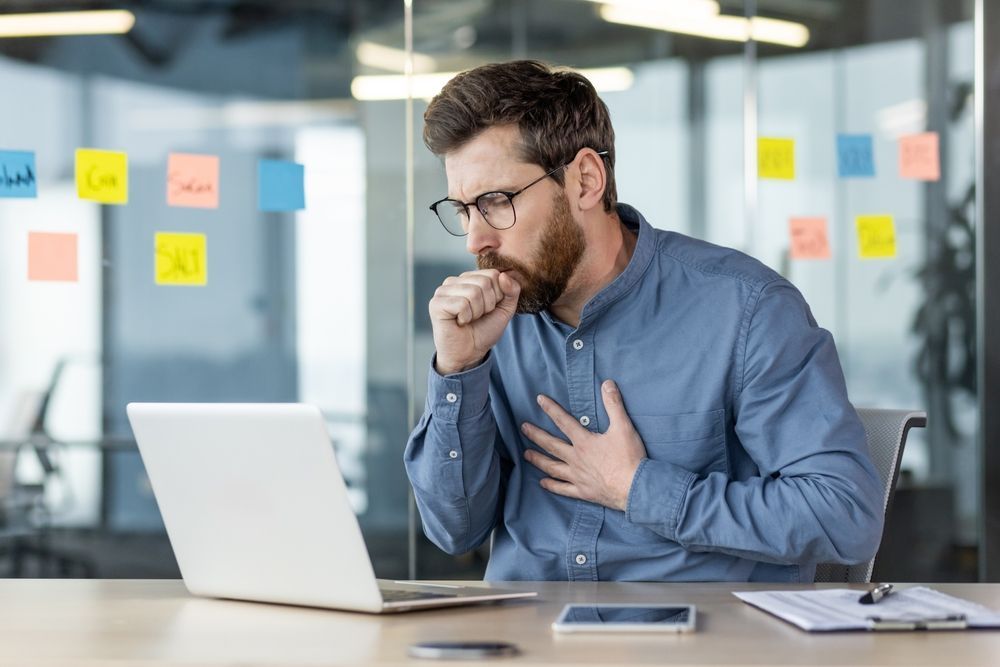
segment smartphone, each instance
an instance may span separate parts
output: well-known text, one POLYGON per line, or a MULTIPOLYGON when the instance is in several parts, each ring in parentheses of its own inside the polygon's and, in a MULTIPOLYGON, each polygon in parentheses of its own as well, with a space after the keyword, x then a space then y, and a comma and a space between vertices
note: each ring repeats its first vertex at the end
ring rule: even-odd
POLYGON ((516 645, 505 642, 485 641, 481 642, 473 641, 431 641, 409 645, 408 652, 409 657, 435 659, 472 659, 505 656, 513 656, 519 653, 516 645))
POLYGON ((695 630, 696 610, 695 605, 662 604, 599 604, 595 605, 575 604, 567 604, 551 627, 555 632, 691 632, 695 630))

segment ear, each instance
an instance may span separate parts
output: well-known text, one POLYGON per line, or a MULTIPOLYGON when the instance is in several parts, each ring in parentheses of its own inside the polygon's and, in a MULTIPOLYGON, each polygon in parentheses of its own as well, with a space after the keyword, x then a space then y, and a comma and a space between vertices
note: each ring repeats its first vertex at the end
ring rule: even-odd
POLYGON ((603 206, 603 199, 607 176, 604 160, 597 152, 589 148, 582 148, 575 157, 579 188, 575 203, 580 210, 588 210, 598 206, 603 206))

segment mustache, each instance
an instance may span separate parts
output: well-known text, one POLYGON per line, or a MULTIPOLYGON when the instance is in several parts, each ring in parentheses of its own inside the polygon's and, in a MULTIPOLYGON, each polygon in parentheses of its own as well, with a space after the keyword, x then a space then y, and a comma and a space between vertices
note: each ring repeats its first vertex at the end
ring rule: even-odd
POLYGON ((489 269, 494 269, 503 272, 505 271, 516 270, 523 275, 530 275, 531 273, 523 264, 515 260, 500 255, 494 252, 490 252, 477 256, 477 265, 480 270, 489 269))

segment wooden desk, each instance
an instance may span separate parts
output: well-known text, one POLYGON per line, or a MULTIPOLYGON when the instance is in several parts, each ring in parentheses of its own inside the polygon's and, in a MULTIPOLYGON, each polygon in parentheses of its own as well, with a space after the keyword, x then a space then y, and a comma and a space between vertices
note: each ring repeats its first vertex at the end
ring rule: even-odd
MULTIPOLYGON (((538 590, 541 599, 384 616, 191 598, 179 581, 76 580, 0 580, 0 665, 29 667, 36 665, 254 665, 433 664, 407 658, 406 646, 414 641, 436 639, 495 639, 516 642, 524 653, 518 658, 493 659, 492 664, 543 665, 942 665, 1000 665, 1000 630, 928 633, 810 635, 738 601, 729 592, 776 586, 717 584, 680 584, 550 583, 513 585, 538 590), (635 636, 555 635, 549 627, 563 604, 570 602, 670 602, 698 604, 698 632, 689 635, 635 636)), ((941 585, 934 588, 1000 609, 1000 584, 941 585)))

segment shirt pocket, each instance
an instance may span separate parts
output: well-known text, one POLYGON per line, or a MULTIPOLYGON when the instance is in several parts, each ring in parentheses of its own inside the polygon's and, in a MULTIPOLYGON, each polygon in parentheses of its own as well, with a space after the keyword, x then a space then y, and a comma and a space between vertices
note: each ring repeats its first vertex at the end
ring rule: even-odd
POLYGON ((725 471, 727 467, 724 432, 724 409, 714 411, 660 416, 630 415, 633 424, 643 441, 650 459, 669 462, 693 473, 700 474, 725 471))

